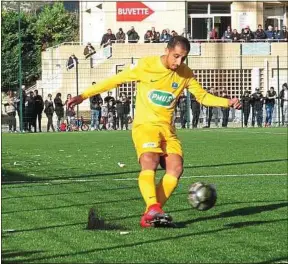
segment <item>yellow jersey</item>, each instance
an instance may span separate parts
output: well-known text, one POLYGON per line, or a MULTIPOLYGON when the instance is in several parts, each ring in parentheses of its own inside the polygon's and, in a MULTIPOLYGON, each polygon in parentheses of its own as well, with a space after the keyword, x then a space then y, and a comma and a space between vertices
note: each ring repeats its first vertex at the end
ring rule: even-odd
POLYGON ((228 99, 215 96, 206 92, 194 77, 191 69, 185 64, 181 64, 177 70, 173 71, 165 67, 161 61, 161 56, 152 56, 140 59, 136 65, 132 65, 116 75, 107 79, 100 83, 92 86, 85 90, 81 96, 85 99, 96 94, 102 93, 116 87, 121 84, 126 82, 133 81, 137 81, 136 109, 135 110, 134 125, 149 123, 161 123, 172 124, 174 109, 178 98, 186 87, 195 96, 197 101, 205 106, 228 107, 228 99))

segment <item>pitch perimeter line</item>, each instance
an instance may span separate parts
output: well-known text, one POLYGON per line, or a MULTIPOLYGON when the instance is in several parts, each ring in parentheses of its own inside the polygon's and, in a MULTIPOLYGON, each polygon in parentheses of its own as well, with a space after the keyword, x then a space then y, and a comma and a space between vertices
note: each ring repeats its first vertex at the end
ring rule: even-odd
POLYGON ((217 131, 218 133, 218 131, 222 133, 238 133, 255 134, 265 134, 280 135, 284 135, 288 136, 288 133, 274 132, 266 132, 268 131, 264 132, 250 131, 244 130, 246 131, 242 131, 224 130, 218 129, 214 128, 216 129, 210 129, 204 130, 204 129, 200 132, 213 132, 217 131))
MULTIPOLYGON (((102 179, 69 179, 63 180, 33 181, 10 181, 2 182, 2 185, 11 184, 16 183, 14 184, 29 183, 37 183, 48 184, 59 183, 80 182, 86 182, 107 181, 138 181, 138 177, 130 178, 122 178, 102 179)), ((264 176, 287 176, 287 173, 281 173, 271 174, 265 173, 267 174, 237 174, 217 175, 205 175, 185 176, 181 177, 181 179, 200 178, 204 178, 225 177, 243 177, 264 176)))

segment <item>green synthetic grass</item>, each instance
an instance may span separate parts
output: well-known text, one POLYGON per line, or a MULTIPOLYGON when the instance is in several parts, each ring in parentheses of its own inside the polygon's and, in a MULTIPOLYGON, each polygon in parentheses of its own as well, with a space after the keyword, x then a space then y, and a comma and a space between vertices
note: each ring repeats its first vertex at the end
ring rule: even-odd
MULTIPOLYGON (((131 138, 131 133, 126 131, 24 134, 2 134, 2 262, 25 263, 176 263, 275 263, 288 261, 287 250, 288 219, 287 180, 287 129, 230 129, 177 131, 182 143, 185 156, 185 171, 178 187, 164 209, 172 215, 179 228, 173 229, 140 229, 139 220, 144 208, 144 204, 138 190, 137 179, 139 169, 131 138), (202 213, 191 208, 187 201, 187 193, 189 185, 197 181, 202 181, 216 184, 218 198, 215 208, 202 213), (91 207, 95 207, 99 215, 105 222, 105 230, 86 230, 88 212, 91 207), (126 163, 126 167, 120 168, 118 162, 126 163)), ((157 173, 157 180, 164 174, 160 169, 157 173)))

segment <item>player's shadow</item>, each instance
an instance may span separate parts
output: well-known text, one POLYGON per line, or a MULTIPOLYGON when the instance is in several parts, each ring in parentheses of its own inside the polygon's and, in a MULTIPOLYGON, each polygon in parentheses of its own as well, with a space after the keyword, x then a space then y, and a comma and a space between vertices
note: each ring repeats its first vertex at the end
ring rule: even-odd
POLYGON ((281 264, 279 263, 288 263, 288 256, 284 257, 281 257, 268 260, 262 262, 258 262, 258 264, 266 264, 277 263, 281 264))
POLYGON ((44 252, 44 251, 37 250, 35 251, 25 251, 7 250, 2 250, 1 255, 1 261, 4 263, 21 263, 25 262, 25 258, 27 258, 33 256, 34 254, 38 254, 44 252), (18 258, 21 257, 23 258, 20 260, 14 259, 17 258, 18 258))
POLYGON ((190 219, 186 221, 179 222, 176 224, 183 227, 196 222, 211 220, 225 218, 239 216, 243 216, 257 214, 263 212, 275 210, 281 208, 286 207, 288 206, 288 202, 283 202, 285 203, 277 203, 265 205, 257 206, 250 206, 232 210, 233 211, 222 212, 217 215, 210 216, 206 217, 201 217, 194 219, 190 219))

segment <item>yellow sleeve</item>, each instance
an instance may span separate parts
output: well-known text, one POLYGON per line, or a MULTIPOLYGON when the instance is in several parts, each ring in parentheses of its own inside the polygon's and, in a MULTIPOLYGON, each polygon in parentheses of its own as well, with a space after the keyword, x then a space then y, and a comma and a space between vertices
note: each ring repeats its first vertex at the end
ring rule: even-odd
POLYGON ((189 81, 188 85, 188 89, 195 97, 198 102, 206 106, 219 107, 229 107, 229 100, 225 98, 215 96, 209 93, 203 89, 203 88, 196 79, 192 78, 189 81))
POLYGON ((103 81, 98 84, 92 85, 87 88, 81 95, 82 99, 86 99, 93 96, 97 94, 100 94, 107 91, 116 88, 118 84, 119 85, 126 82, 132 81, 136 81, 138 80, 138 76, 140 76, 139 71, 139 65, 134 66, 134 65, 129 66, 131 67, 126 68, 122 71, 114 76, 110 77, 103 81))

